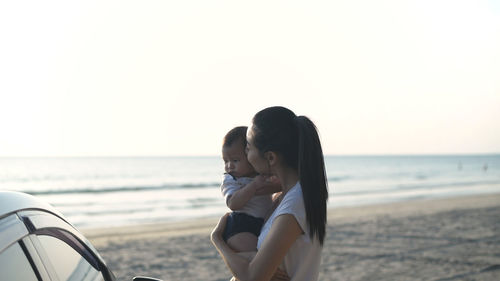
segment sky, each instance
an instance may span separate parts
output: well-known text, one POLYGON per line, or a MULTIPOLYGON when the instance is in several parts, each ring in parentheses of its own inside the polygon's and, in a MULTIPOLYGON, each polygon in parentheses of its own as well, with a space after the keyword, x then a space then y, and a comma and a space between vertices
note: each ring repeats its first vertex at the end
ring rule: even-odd
POLYGON ((318 126, 325 155, 500 153, 500 0, 427 0, 271 1, 1 1, 0 9, 0 157, 59 156, 142 156, 219 155, 223 135, 234 126, 249 125, 254 114, 266 106, 285 105, 299 115, 307 115, 318 126))

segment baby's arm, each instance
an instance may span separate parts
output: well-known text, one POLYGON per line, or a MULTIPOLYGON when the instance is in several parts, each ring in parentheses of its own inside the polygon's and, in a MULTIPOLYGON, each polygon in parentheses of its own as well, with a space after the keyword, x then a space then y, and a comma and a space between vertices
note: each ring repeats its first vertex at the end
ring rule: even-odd
POLYGON ((227 200, 227 206, 232 210, 238 210, 244 207, 244 206, 255 194, 258 186, 254 178, 254 180, 244 186, 230 195, 227 200))
POLYGON ((241 188, 228 197, 227 202, 228 207, 232 210, 237 210, 243 208, 246 203, 255 195, 262 195, 271 194, 282 190, 279 181, 270 179, 266 177, 261 175, 257 175, 252 181, 241 188))

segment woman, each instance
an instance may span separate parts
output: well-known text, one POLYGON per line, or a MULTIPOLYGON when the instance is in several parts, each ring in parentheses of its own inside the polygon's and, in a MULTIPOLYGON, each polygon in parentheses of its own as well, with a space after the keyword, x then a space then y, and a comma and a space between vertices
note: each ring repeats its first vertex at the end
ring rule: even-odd
POLYGON ((234 252, 223 240, 221 236, 226 222, 227 214, 221 218, 211 235, 212 242, 237 280, 269 280, 277 278, 278 267, 282 268, 291 280, 317 280, 319 272, 322 246, 325 238, 326 220, 326 209, 328 192, 324 161, 319 137, 315 126, 307 117, 297 116, 291 111, 283 107, 270 107, 259 112, 254 116, 252 124, 247 133, 247 158, 259 174, 270 176, 276 176, 281 183, 282 194, 277 199, 279 203, 263 227, 258 240, 257 253, 250 261, 234 252))

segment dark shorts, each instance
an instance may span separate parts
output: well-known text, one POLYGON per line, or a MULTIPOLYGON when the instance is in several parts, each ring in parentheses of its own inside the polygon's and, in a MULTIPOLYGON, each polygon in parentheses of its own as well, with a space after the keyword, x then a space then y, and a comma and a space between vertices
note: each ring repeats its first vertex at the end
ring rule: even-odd
POLYGON ((264 222, 263 218, 258 218, 244 213, 238 212, 231 212, 227 219, 226 227, 223 234, 223 238, 225 242, 231 237, 236 234, 244 232, 249 232, 253 234, 258 237, 264 222))

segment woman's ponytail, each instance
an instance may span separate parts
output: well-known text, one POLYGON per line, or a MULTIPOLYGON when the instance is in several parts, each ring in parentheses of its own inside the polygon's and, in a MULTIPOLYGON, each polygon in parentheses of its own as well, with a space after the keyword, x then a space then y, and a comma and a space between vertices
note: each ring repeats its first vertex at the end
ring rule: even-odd
POLYGON ((328 190, 326 178, 326 173, 323 154, 317 129, 311 120, 304 116, 297 116, 296 120, 298 131, 298 169, 306 213, 306 218, 308 223, 310 236, 313 239, 316 235, 321 245, 323 244, 326 231, 328 190))

